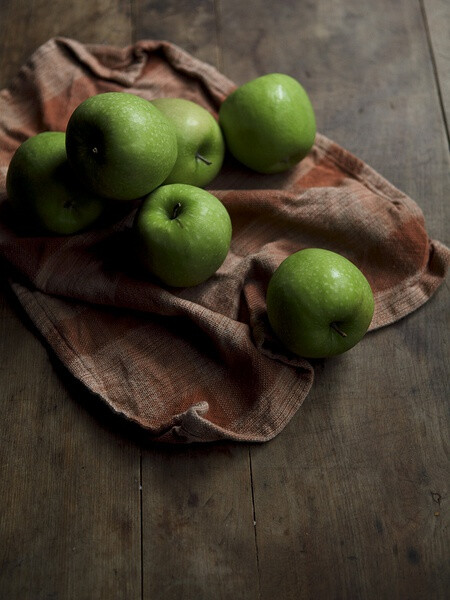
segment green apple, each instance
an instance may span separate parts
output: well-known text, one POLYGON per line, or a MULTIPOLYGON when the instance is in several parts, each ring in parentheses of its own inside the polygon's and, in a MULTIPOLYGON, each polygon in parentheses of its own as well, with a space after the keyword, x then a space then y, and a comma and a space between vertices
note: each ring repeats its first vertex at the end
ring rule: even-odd
POLYGON ((374 300, 371 288, 365 276, 353 263, 341 255, 324 249, 310 248, 293 253, 282 262, 270 279, 267 292, 267 313, 271 327, 284 346, 297 355, 307 358, 322 358, 336 355, 345 352, 357 344, 364 336, 371 322, 374 310, 374 300))
POLYGON ((70 117, 66 131, 66 140, 67 154, 69 161, 82 180, 96 193, 105 197, 120 200, 130 200, 142 197, 160 185, 168 175, 172 169, 177 157, 177 145, 175 129, 170 121, 154 106, 147 100, 127 92, 106 92, 89 97, 76 108, 70 117))
POLYGON ((15 208, 18 216, 24 224, 45 233, 72 234, 82 230, 94 223, 103 211, 104 200, 83 187, 67 161, 65 145, 65 134, 61 132, 42 132, 28 139, 19 146, 11 159, 7 173, 6 184, 8 199, 15 208))
POLYGON ((261 173, 269 174, 283 172, 294 166, 308 154, 315 140, 316 128, 315 114, 307 93, 298 81, 285 74, 271 73, 252 80, 235 89, 224 101, 219 110, 219 123, 224 133, 226 145, 235 158, 248 167, 261 173))
POLYGON ((134 229, 140 261, 146 270, 156 276, 167 285, 177 287, 185 287, 197 285, 212 276, 225 260, 230 245, 232 229, 230 217, 224 205, 212 194, 201 188, 185 184, 168 184, 160 187, 145 198, 135 218, 134 229))
POLYGON ((218 123, 211 113, 197 103, 181 98, 158 98, 151 102, 170 119, 175 128, 177 137, 178 155, 174 166, 169 176, 165 179, 164 184, 175 183, 183 183, 201 187, 208 185, 220 171, 224 159, 225 145, 221 129, 218 123))

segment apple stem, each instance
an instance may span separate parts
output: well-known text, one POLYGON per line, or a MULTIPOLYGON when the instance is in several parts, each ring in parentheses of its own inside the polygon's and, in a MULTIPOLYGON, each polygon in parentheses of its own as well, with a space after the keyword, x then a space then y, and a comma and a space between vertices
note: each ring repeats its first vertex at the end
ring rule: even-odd
POLYGON ((196 155, 196 159, 198 159, 204 162, 205 164, 210 165, 212 164, 212 162, 208 160, 200 154, 197 151, 196 155))
POLYGON ((171 219, 173 220, 177 218, 182 205, 181 206, 181 202, 177 202, 174 207, 171 219))
POLYGON ((347 334, 339 328, 339 327, 336 322, 332 322, 330 325, 339 335, 343 337, 347 337, 347 334))

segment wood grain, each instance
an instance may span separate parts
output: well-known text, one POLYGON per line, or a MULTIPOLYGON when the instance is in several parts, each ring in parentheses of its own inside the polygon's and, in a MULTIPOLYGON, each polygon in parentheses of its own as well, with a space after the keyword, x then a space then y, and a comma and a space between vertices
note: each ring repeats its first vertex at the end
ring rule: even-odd
POLYGON ((140 493, 139 450, 123 437, 108 429, 108 418, 103 424, 92 410, 95 400, 73 382, 49 354, 35 331, 24 326, 27 320, 10 297, 7 303, 3 295, 0 307, 0 330, 1 374, 0 403, 2 407, 0 457, 1 474, 0 497, 0 594, 1 598, 42 600, 49 598, 79 599, 102 598, 140 598, 140 493))
POLYGON ((443 115, 449 139, 450 137, 450 4, 444 0, 423 0, 424 19, 428 30, 430 49, 436 72, 436 85, 438 88, 443 110, 443 115))
POLYGON ((375 6, 368 0, 360 2, 342 0, 334 2, 282 2, 275 16, 269 6, 261 7, 257 0, 249 0, 246 4, 227 0, 222 7, 221 32, 224 47, 223 60, 225 74, 239 83, 266 72, 281 71, 296 77, 309 92, 316 113, 318 130, 360 157, 421 204, 435 237, 446 237, 442 196, 448 181, 448 157, 440 107, 420 4, 400 0, 393 9, 390 2, 380 2, 375 6), (433 182, 440 188, 430 195, 429 172, 431 165, 433 182))
POLYGON ((450 7, 449 3, 444 0, 423 0, 423 11, 424 19, 428 32, 431 56, 434 63, 436 84, 442 106, 443 119, 447 132, 447 136, 450 141, 450 7))
POLYGON ((218 3, 214 0, 168 0, 164 1, 144 0, 136 0, 133 11, 135 24, 134 39, 163 39, 168 40, 178 45, 198 58, 207 62, 217 68, 221 68, 221 62, 218 33, 218 3))
POLYGON ((172 449, 151 450, 143 455, 143 533, 144 597, 150 599, 191 598, 197 600, 244 598, 251 600, 259 599, 251 485, 247 448, 232 444, 216 444, 212 446, 172 449))
MULTIPOLYGON (((3 409, 0 424, 0 507, 0 598, 38 600, 61 598, 75 600, 141 598, 140 455, 140 449, 108 427, 109 419, 85 390, 74 383, 51 356, 9 293, 3 281, 0 299, 0 342, 1 370, 0 403, 3 409)), ((58 0, 50 5, 45 2, 0 2, 0 22, 3 26, 0 41, 0 87, 6 85, 29 54, 50 37, 61 35, 94 42, 129 43, 131 39, 131 24, 127 3, 107 0, 70 4, 58 0)))
MULTIPOLYGON (((449 571, 444 558, 448 550, 448 514, 443 511, 443 500, 448 492, 448 462, 446 458, 448 373, 440 358, 446 353, 446 304, 448 297, 444 288, 426 307, 396 325, 368 336, 357 348, 342 357, 317 363, 315 384, 303 407, 282 435, 266 446, 251 450, 261 588, 261 598, 446 598, 449 571)), ((300 79, 309 91, 317 113, 319 130, 360 156, 418 201, 425 213, 431 234, 448 241, 448 208, 449 162, 439 103, 420 4, 406 3, 340 1, 329 3, 283 3, 276 15, 254 3, 227 2, 222 9, 223 62, 227 75, 241 82, 265 72, 282 70, 300 79), (237 56, 243 56, 236 70, 237 56)))
MULTIPOLYGON (((143 545, 143 589, 145 598, 192 598, 198 600, 210 600, 212 593, 215 598, 258 598, 255 538, 254 534, 252 496, 248 451, 246 446, 231 444, 175 450, 145 450, 142 459, 143 508, 142 515, 143 545)), ((136 21, 135 35, 139 39, 168 39, 182 47, 198 58, 219 67, 220 59, 218 40, 216 2, 201 0, 193 2, 147 2, 139 0, 135 11, 136 21)))
POLYGON ((52 37, 60 36, 71 37, 83 42, 123 45, 131 44, 132 39, 132 26, 130 2, 126 0, 81 0, 71 3, 60 0, 49 3, 43 0, 37 0, 31 3, 26 0, 16 0, 12 2, 0 0, 0 22, 2 26, 0 38, 0 89, 6 86, 22 64, 35 49, 52 37))
MULTIPOLYGON (((317 361, 315 385, 302 408, 278 438, 264 445, 215 444, 202 447, 174 448, 148 446, 141 432, 115 418, 71 378, 51 355, 10 295, 3 280, 0 296, 0 471, 0 597, 10 600, 93 599, 233 600, 237 598, 268 600, 336 599, 380 600, 396 598, 445 600, 449 586, 448 444, 448 284, 425 306, 396 325, 369 335, 348 354, 328 361, 317 361)), ((255 0, 158 1, 154 0, 83 0, 78 3, 0 0, 0 87, 5 86, 28 55, 51 36, 62 35, 89 42, 125 45, 142 38, 168 39, 220 69, 239 84, 266 72, 283 71, 299 79, 311 95, 320 131, 361 157, 420 204, 431 236, 450 244, 448 194, 450 175, 447 134, 449 86, 447 4, 442 0, 389 0, 281 1, 275 6, 255 0)))

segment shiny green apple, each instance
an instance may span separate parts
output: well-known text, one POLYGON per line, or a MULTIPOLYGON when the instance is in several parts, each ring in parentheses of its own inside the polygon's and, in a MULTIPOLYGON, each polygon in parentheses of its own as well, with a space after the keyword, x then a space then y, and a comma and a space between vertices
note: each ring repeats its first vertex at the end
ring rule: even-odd
POLYGON ((294 166, 308 154, 315 140, 316 122, 313 108, 306 91, 297 80, 285 74, 271 73, 252 80, 235 89, 223 102, 219 111, 219 123, 224 133, 226 144, 232 155, 239 161, 253 170, 267 174, 282 172, 294 166))
POLYGON ((201 188, 185 184, 168 184, 160 187, 145 198, 135 218, 133 226, 139 260, 145 270, 159 278, 165 284, 176 287, 185 287, 197 285, 212 276, 223 263, 227 255, 230 245, 232 229, 230 217, 224 205, 212 194, 201 188))
POLYGON ((211 113, 197 103, 181 98, 159 98, 151 101, 174 125, 177 138, 178 156, 170 175, 165 179, 164 184, 175 183, 183 183, 201 187, 208 185, 216 176, 222 167, 225 150, 225 145, 221 129, 218 123, 211 113))
POLYGON ((65 145, 65 134, 61 132, 43 132, 29 138, 18 147, 10 162, 6 179, 7 196, 14 208, 18 218, 26 226, 42 233, 71 234, 78 232, 93 224, 104 210, 104 200, 83 187, 67 161, 65 145))
POLYGON ((67 156, 72 166, 86 185, 96 193, 107 198, 122 200, 130 200, 139 198, 150 192, 163 182, 172 169, 177 157, 177 144, 175 131, 171 122, 154 106, 147 100, 127 92, 106 92, 89 97, 74 110, 67 124, 66 135, 67 156))
POLYGON ((364 336, 371 322, 374 310, 374 299, 370 285, 363 273, 350 261, 341 255, 324 249, 311 248, 298 251, 288 256, 275 271, 269 282, 266 299, 268 319, 274 332, 284 346, 297 355, 307 358, 322 358, 336 355, 345 352, 357 344, 364 336))

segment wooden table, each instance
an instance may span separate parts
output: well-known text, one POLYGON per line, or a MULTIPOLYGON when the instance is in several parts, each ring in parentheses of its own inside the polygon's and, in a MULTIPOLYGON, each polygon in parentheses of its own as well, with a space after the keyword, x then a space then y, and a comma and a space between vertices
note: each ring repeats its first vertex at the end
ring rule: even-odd
MULTIPOLYGON (((317 371, 315 383, 302 408, 278 437, 265 445, 223 444, 170 448, 151 445, 133 428, 113 416, 68 375, 38 337, 3 282, 0 304, 0 598, 7 600, 160 600, 443 599, 450 595, 449 508, 449 420, 448 285, 444 284, 428 304, 397 324, 368 335, 353 352, 323 363, 317 371)), ((450 163, 448 142, 450 114, 450 4, 445 0, 281 0, 277 3, 249 0, 193 0, 189 1, 109 0, 35 2, 0 0, 0 87, 5 87, 27 56, 49 37, 62 35, 89 42, 127 45, 139 39, 166 38, 217 67, 238 84, 267 72, 283 71, 297 77, 310 92, 320 131, 359 156, 418 202, 424 212, 430 236, 449 244, 450 163)))

